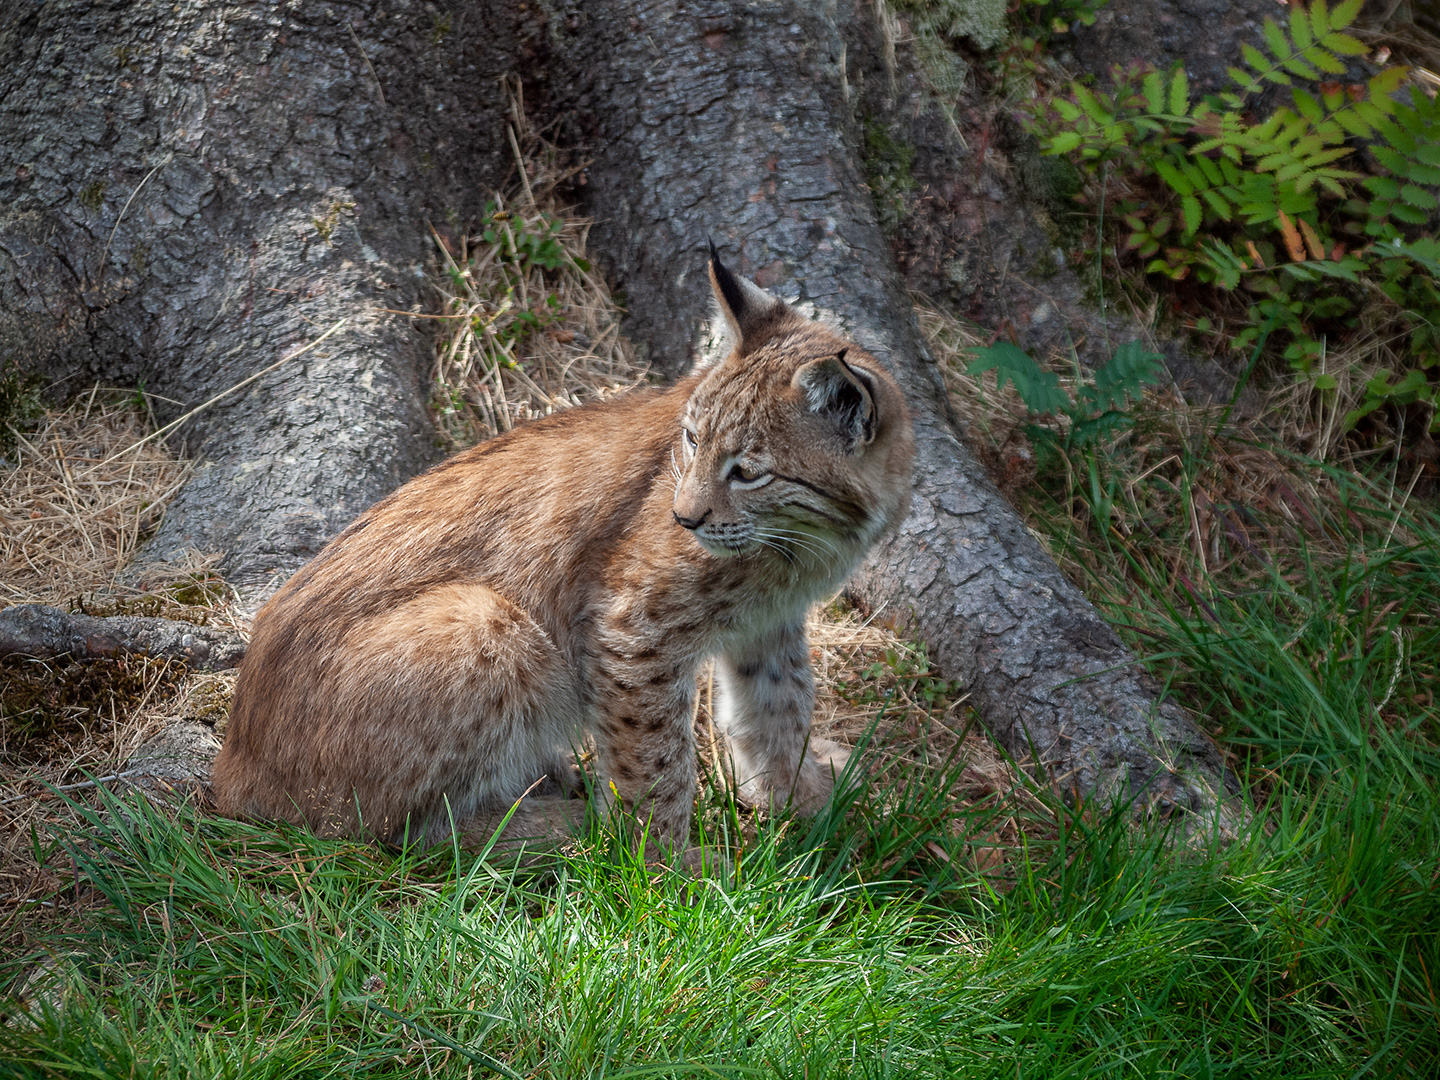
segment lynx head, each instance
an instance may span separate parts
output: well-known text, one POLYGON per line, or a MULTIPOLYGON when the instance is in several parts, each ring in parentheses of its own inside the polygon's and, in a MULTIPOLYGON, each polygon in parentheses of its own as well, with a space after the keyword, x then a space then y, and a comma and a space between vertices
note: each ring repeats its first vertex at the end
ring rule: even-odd
POLYGON ((677 525, 691 531, 699 545, 713 557, 741 556, 765 552, 827 572, 846 573, 876 539, 901 521, 909 502, 913 440, 903 395, 879 362, 854 344, 727 270, 712 247, 709 273, 716 301, 731 331, 734 346, 725 360, 692 377, 697 381, 681 417, 673 514, 677 525))

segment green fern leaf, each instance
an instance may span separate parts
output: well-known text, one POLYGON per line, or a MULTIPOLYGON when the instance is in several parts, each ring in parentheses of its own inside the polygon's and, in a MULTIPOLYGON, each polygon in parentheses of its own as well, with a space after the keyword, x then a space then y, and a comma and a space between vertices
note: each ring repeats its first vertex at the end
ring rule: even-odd
POLYGON ((1440 279, 1440 242, 1432 238, 1424 237, 1407 243, 1397 239, 1388 244, 1389 253, 1410 258, 1428 270, 1433 275, 1440 279))
POLYGON ((1333 119, 1350 134, 1363 139, 1370 138, 1375 129, 1363 118, 1358 109, 1351 108, 1338 111, 1334 114, 1333 119))
POLYGON ((1315 124, 1319 124, 1324 117, 1325 111, 1320 102, 1311 94, 1297 87, 1292 90, 1292 97, 1295 103, 1296 111, 1315 124))
POLYGON ((1230 205, 1221 193, 1225 189, 1208 189, 1200 193, 1205 200, 1222 220, 1228 222, 1232 220, 1232 213, 1230 205))
POLYGON ((1353 106, 1355 112, 1359 114, 1365 121, 1375 129, 1383 133, 1389 124, 1388 115, 1385 109, 1373 101, 1360 101, 1353 106))
POLYGON ((1175 116, 1183 116, 1189 113, 1189 92, 1188 77, 1184 69, 1180 68, 1176 72, 1171 83, 1169 95, 1170 113, 1175 116))
POLYGON ((1267 18, 1264 23, 1263 32, 1272 54, 1281 61, 1288 59, 1293 53, 1289 40, 1284 32, 1274 20, 1267 18))
POLYGON ((1408 163, 1407 156, 1387 147, 1375 146, 1370 149, 1376 160, 1393 173, 1403 174, 1408 163))
POLYGON ((1211 187, 1211 182, 1206 172, 1199 166, 1192 161, 1181 159, 1178 166, 1190 182, 1197 193, 1211 187))
POLYGON ((996 371, 997 389, 1002 389, 1007 381, 1014 385, 1026 407, 1032 413, 1063 414, 1071 407, 1071 401, 1059 385, 1058 378, 1053 372, 1045 371, 1024 351, 1009 343, 999 342, 992 346, 976 348, 972 352, 975 358, 967 368, 967 374, 977 376, 991 370, 996 371))
POLYGON ((1317 39, 1321 38, 1329 32, 1331 28, 1330 17, 1325 0, 1316 0, 1310 7, 1309 14, 1313 36, 1317 39))
POLYGON ((1245 42, 1242 46, 1242 56, 1245 62, 1264 78, 1289 84, 1289 79, 1281 73, 1273 69, 1268 59, 1260 50, 1245 42))
MULTIPOLYGON (((1238 67, 1232 66, 1227 68, 1227 73, 1231 80, 1240 87, 1241 95, 1252 93, 1259 88, 1259 84, 1255 77, 1238 67)), ((1241 101, 1232 98, 1226 102, 1233 107, 1239 107, 1241 101)))
POLYGON ((1181 203, 1182 213, 1185 226, 1185 233, 1187 238, 1193 236, 1199 229, 1203 220, 1203 213, 1200 201, 1193 194, 1182 197, 1181 203))
POLYGON ((1163 113, 1165 109, 1165 92, 1162 74, 1157 71, 1152 71, 1145 76, 1142 86, 1146 104, 1150 113, 1163 113))
POLYGON ((1290 9, 1290 26, 1291 36, 1298 47, 1303 51, 1310 48, 1314 40, 1310 30, 1310 21, 1307 13, 1303 7, 1298 4, 1291 4, 1290 9))
POLYGON ((1077 103, 1086 116, 1099 126, 1111 125, 1115 119, 1113 112, 1107 108, 1097 96, 1084 87, 1076 85, 1075 92, 1077 103))
MULTIPOLYGON (((1322 71, 1333 74, 1344 74, 1346 70, 1344 63, 1331 53, 1316 48, 1311 50, 1306 56, 1318 68, 1322 71)), ((1319 76, 1313 72, 1296 72, 1308 78, 1315 79, 1319 76)), ((1286 66, 1291 67, 1297 60, 1286 61, 1286 66)))
POLYGON ((1327 260, 1315 260, 1302 263, 1286 263, 1281 267, 1284 271, 1301 280, 1312 281, 1327 277, 1353 282, 1360 281, 1360 274, 1368 268, 1364 261, 1353 257, 1347 257, 1338 262, 1327 260))
POLYGON ((1364 0, 1345 0, 1341 4, 1337 5, 1330 14, 1329 26, 1333 29, 1342 29, 1352 24, 1362 8, 1364 0))
POLYGON ((1362 183, 1376 198, 1391 200, 1398 199, 1400 187, 1396 181, 1388 177, 1376 176, 1370 176, 1363 179, 1362 183))
POLYGON ((1438 204, 1436 196, 1413 184, 1404 184, 1400 190, 1400 198, 1409 205, 1424 210, 1434 210, 1438 204))
POLYGON ((1392 67, 1379 72, 1368 81, 1367 88, 1368 98, 1378 106, 1388 112, 1392 112, 1399 103, 1390 98, 1400 87, 1409 73, 1409 69, 1402 67, 1392 67))
POLYGON ((1330 52, 1341 55, 1354 56, 1359 56, 1367 54, 1369 50, 1362 42, 1350 35, 1341 33, 1331 33, 1325 37, 1323 44, 1330 52))
POLYGON ((1048 147, 1045 152, 1052 155, 1066 154, 1078 149, 1083 141, 1083 136, 1077 131, 1061 131, 1050 138, 1048 147))
POLYGON ((1390 216, 1406 224, 1419 225, 1427 224, 1430 215, 1425 211, 1412 207, 1401 201, 1397 201, 1389 209, 1390 216))
POLYGON ((1183 196, 1193 195, 1195 188, 1188 178, 1178 169, 1168 162, 1163 160, 1158 160, 1153 164, 1156 171, 1174 191, 1183 196))
POLYGON ((1062 119, 1069 123, 1073 123, 1079 120, 1082 115, 1082 111, 1074 102, 1061 98, 1056 98, 1053 103, 1055 109, 1062 119))
POLYGON ((1165 373, 1164 356, 1148 350, 1138 341, 1131 341, 1118 347, 1110 360, 1095 371, 1093 390, 1085 395, 1095 407, 1103 411, 1122 409, 1143 393, 1144 387, 1158 383, 1165 373))
POLYGON ((1224 288, 1232 290, 1238 287, 1244 265, 1229 246, 1221 242, 1212 240, 1202 243, 1201 249, 1205 262, 1216 275, 1220 283, 1224 288))

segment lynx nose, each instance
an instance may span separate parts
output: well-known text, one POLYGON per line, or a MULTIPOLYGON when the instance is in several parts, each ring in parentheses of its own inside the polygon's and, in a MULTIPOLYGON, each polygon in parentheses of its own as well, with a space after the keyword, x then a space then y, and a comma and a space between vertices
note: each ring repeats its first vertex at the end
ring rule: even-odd
POLYGON ((708 518, 712 512, 712 508, 707 508, 701 516, 697 518, 690 518, 684 517, 676 511, 672 510, 673 517, 678 524, 687 529, 692 531, 700 527, 708 518))

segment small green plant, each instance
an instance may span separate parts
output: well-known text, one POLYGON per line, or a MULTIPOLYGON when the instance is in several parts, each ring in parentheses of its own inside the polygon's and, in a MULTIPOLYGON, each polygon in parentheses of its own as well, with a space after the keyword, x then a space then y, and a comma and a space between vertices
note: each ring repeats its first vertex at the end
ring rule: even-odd
POLYGON ((1089 448, 1134 424, 1128 409, 1142 394, 1145 387, 1156 384, 1164 375, 1163 357, 1147 350, 1136 340, 1117 347, 1110 360, 1094 370, 1090 379, 1083 378, 1077 364, 1073 395, 1064 388, 1055 372, 1041 368, 1025 351, 1006 341, 975 349, 966 373, 975 377, 994 370, 998 389, 1012 383, 1030 414, 1064 422, 1045 425, 1027 424, 1025 430, 1038 450, 1064 456, 1089 448))
POLYGON ((1049 154, 1068 155, 1089 178, 1086 201, 1102 208, 1107 225, 1123 225, 1123 246, 1151 273, 1177 281, 1188 278, 1245 300, 1247 326, 1232 339, 1235 349, 1248 352, 1268 330, 1275 351, 1322 392, 1337 386, 1325 356, 1365 331, 1407 342, 1405 368, 1395 377, 1372 378, 1363 401, 1345 418, 1348 427, 1388 400, 1435 402, 1440 364, 1440 247, 1433 239, 1440 189, 1440 104, 1415 86, 1404 92, 1406 68, 1383 69, 1363 82, 1346 82, 1347 60, 1368 50, 1346 31, 1360 11, 1360 0, 1329 6, 1317 0, 1309 8, 1292 3, 1286 25, 1266 19, 1262 44, 1243 46, 1242 65, 1230 68, 1231 89, 1195 100, 1183 68, 1164 73, 1138 65, 1116 73, 1110 93, 1076 83, 1030 122, 1049 154), (1289 88, 1289 101, 1260 120, 1252 115, 1256 96, 1274 85, 1289 88))
POLYGON ((942 678, 932 666, 924 645, 903 642, 883 650, 878 657, 856 671, 854 681, 840 680, 835 689, 846 700, 855 705, 870 705, 887 702, 897 694, 920 706, 943 711, 961 692, 960 684, 942 678))
POLYGON ((329 242, 339 222, 342 211, 354 209, 356 203, 334 200, 330 204, 323 216, 312 217, 312 223, 323 242, 329 242))
MULTIPOLYGON (((541 213, 531 220, 507 211, 491 200, 485 207, 486 224, 481 235, 485 243, 495 246, 502 261, 513 264, 523 271, 534 267, 554 272, 571 261, 559 238, 564 226, 563 220, 555 216, 541 213)), ((587 260, 577 258, 576 264, 583 272, 591 269, 587 260)))
POLYGON ((876 120, 868 120, 865 125, 865 146, 864 163, 867 184, 870 188, 882 228, 892 234, 908 214, 906 199, 918 187, 912 172, 916 152, 913 146, 894 136, 886 125, 876 120))
POLYGON ((434 13, 431 35, 432 44, 437 47, 443 44, 453 31, 453 15, 447 10, 443 15, 438 13, 434 13))

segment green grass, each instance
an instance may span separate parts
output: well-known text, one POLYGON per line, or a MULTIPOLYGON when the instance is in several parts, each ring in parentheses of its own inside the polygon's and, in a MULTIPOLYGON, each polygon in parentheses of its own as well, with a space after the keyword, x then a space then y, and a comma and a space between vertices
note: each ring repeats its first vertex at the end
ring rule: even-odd
MULTIPOLYGON (((93 901, 59 922, 35 923, 25 954, 0 960, 0 985, 18 996, 40 960, 51 988, 0 1003, 0 1077, 662 1076, 889 1077, 1432 1077, 1440 1057, 1440 803, 1436 687, 1440 685, 1440 527, 1432 513, 1394 510, 1369 484, 1336 481, 1331 500, 1311 510, 1322 544, 1277 546, 1259 567, 1177 586, 1174 572, 1110 525, 1056 535, 1067 556, 1110 568, 1096 595, 1237 757, 1256 805, 1251 830, 1232 842, 1201 844, 1137 830, 1123 808, 1069 810, 1036 795, 1022 846, 988 877, 968 854, 1014 806, 956 811, 945 799, 957 761, 903 773, 883 790, 858 791, 823 818, 743 827, 732 806, 712 802, 700 816, 733 852, 734 872, 704 881, 648 867, 597 830, 578 853, 519 869, 448 850, 397 853, 131 802, 97 807, 81 830, 47 841, 93 901)), ((1114 490, 1100 469, 1086 490, 1114 490)), ((1114 523, 1090 500, 1087 521, 1114 523)))

